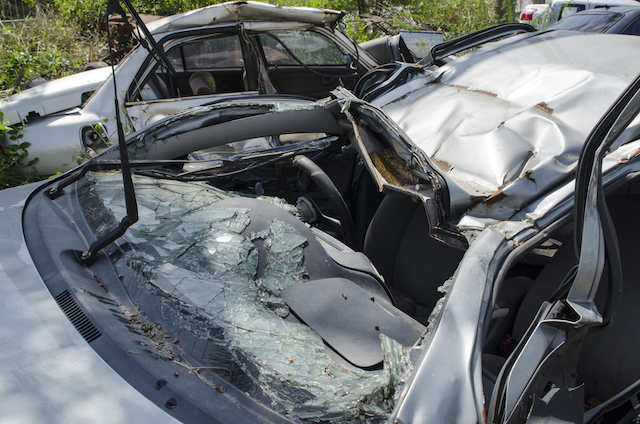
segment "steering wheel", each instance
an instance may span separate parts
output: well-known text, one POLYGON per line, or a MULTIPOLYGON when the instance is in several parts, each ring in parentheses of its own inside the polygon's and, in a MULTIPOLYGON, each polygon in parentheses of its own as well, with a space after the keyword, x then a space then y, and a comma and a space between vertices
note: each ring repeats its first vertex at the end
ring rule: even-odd
POLYGON ((304 220, 309 223, 316 223, 325 224, 333 230, 342 235, 344 244, 352 246, 355 239, 355 228, 351 215, 343 198, 339 191, 330 178, 321 168, 310 159, 305 156, 299 155, 294 157, 292 164, 299 169, 298 188, 300 195, 297 201, 297 206, 304 220), (329 202, 336 214, 337 218, 330 217, 322 213, 315 203, 307 194, 306 188, 303 183, 307 178, 299 174, 304 174, 309 178, 317 185, 324 196, 329 202))

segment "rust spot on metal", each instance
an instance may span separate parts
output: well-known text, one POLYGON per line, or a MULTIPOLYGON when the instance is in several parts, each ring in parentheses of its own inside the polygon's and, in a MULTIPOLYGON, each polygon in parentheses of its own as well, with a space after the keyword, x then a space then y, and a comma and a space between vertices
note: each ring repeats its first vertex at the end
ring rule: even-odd
POLYGON ((417 177, 409 171, 406 161, 399 156, 393 149, 388 149, 381 152, 376 152, 370 155, 373 164, 385 180, 391 184, 397 186, 404 186, 414 184, 419 181, 417 177))
POLYGON ((478 196, 471 195, 469 198, 471 203, 474 204, 484 201, 486 198, 487 200, 487 196, 478 196))
POLYGON ((503 192, 499 192, 492 195, 486 199, 483 203, 488 204, 492 204, 497 202, 507 197, 507 195, 503 192))
POLYGON ((432 156, 431 160, 435 165, 443 171, 448 173, 452 168, 453 170, 453 165, 452 165, 445 161, 440 160, 432 156))
POLYGON ((414 93, 412 92, 410 92, 398 98, 393 100, 394 101, 389 102, 389 104, 393 104, 398 103, 407 98, 414 93))
POLYGON ((532 182, 535 184, 537 184, 536 183, 535 179, 530 175, 533 173, 533 170, 527 170, 523 175, 523 177, 532 182))
POLYGON ((478 90, 468 87, 456 85, 450 85, 450 87, 465 91, 481 94, 496 98, 497 94, 482 90, 478 90))
POLYGON ((549 108, 547 104, 544 102, 540 102, 533 107, 536 108, 549 115, 552 115, 553 113, 553 109, 549 108))
POLYGON ((625 164, 633 159, 637 156, 640 155, 640 149, 638 149, 633 152, 626 158, 621 159, 618 163, 621 164, 625 164))

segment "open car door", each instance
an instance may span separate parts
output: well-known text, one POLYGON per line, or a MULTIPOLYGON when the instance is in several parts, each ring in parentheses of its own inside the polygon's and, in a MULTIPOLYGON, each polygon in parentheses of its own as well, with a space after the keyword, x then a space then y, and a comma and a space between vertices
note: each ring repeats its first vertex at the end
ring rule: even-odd
MULTIPOLYGON (((579 379, 586 380, 584 371, 580 376, 579 364, 585 355, 592 355, 588 337, 600 337, 599 332, 607 334, 614 325, 614 315, 627 307, 622 300, 623 275, 618 240, 605 198, 602 180, 602 162, 609 148, 636 117, 640 109, 640 77, 637 77, 592 130, 582 150, 576 173, 576 186, 574 216, 574 236, 578 265, 571 270, 550 300, 542 304, 535 318, 498 375, 488 411, 488 422, 495 423, 574 422, 600 422, 605 413, 616 410, 616 419, 602 422, 628 422, 637 417, 637 397, 640 381, 619 383, 613 391, 614 395, 600 405, 585 413, 585 386, 579 379), (600 286, 606 296, 596 301, 596 294, 600 286), (623 404, 630 404, 627 410, 621 409, 623 404)), ((600 355, 590 369, 603 368, 602 362, 610 362, 613 357, 600 355)), ((625 364, 614 364, 614 368, 625 369, 625 364)), ((611 344, 597 349, 615 349, 611 344)))

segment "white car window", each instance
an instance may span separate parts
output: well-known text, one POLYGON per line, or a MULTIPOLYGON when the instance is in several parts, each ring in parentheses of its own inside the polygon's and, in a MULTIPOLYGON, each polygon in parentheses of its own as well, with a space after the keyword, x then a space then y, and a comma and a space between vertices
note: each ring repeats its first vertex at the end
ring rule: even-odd
POLYGON ((212 76, 210 72, 229 69, 238 74, 236 79, 241 78, 241 72, 244 67, 244 60, 240 41, 237 34, 197 40, 179 45, 169 50, 166 55, 176 71, 176 75, 171 76, 159 63, 154 65, 154 69, 145 80, 139 96, 142 101, 149 101, 170 98, 217 93, 220 89, 216 83, 217 74, 212 76))
POLYGON ((243 67, 244 63, 241 46, 238 37, 234 36, 219 37, 215 38, 202 40, 184 45, 171 51, 169 55, 171 61, 180 61, 184 71, 189 71, 207 69, 237 67, 243 67))
POLYGON ((270 34, 261 34, 259 37, 262 44, 265 56, 269 64, 299 65, 292 54, 302 62, 307 65, 344 65, 345 63, 343 51, 330 39, 321 34, 309 31, 293 30, 295 31, 277 31, 270 34))

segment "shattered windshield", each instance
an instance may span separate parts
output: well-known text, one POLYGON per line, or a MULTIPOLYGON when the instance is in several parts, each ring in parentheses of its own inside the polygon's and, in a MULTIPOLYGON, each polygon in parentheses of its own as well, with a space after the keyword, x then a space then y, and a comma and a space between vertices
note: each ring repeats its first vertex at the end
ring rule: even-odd
MULTIPOLYGON (((252 224, 251 207, 238 206, 240 197, 202 183, 189 183, 133 176, 140 218, 117 244, 110 245, 106 251, 120 276, 127 295, 137 306, 141 314, 159 324, 147 329, 161 356, 198 367, 199 378, 212 389, 223 390, 215 381, 226 379, 249 397, 296 421, 385 422, 401 389, 412 370, 411 360, 418 350, 405 347, 380 333, 384 363, 373 369, 360 369, 334 354, 330 355, 321 337, 314 331, 294 318, 280 295, 282 289, 308 280, 307 259, 304 249, 312 232, 303 234, 291 221, 296 210, 281 199, 273 198, 250 199, 266 215, 273 207, 282 213, 277 218, 265 217, 266 223, 260 231, 246 233, 252 224)), ((95 234, 99 236, 114 227, 126 213, 121 174, 117 173, 88 174, 79 184, 79 198, 84 215, 95 234)))

